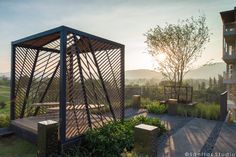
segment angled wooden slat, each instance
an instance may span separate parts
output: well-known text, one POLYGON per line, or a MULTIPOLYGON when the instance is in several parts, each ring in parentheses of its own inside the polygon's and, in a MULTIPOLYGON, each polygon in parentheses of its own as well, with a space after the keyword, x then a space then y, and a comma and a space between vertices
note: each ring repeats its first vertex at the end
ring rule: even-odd
MULTIPOLYGON (((11 103, 12 109, 11 111, 13 119, 18 118, 23 115, 27 117, 33 116, 47 119, 53 118, 61 119, 60 124, 60 143, 64 144, 77 138, 89 129, 101 127, 107 123, 123 117, 124 91, 123 92, 124 78, 124 72, 123 59, 124 46, 120 44, 107 40, 82 32, 62 26, 54 30, 37 34, 34 39, 33 36, 14 42, 15 47, 14 70, 14 82, 15 86, 11 92, 11 98, 15 97, 15 101, 11 103), (34 103, 60 101, 63 103, 65 99, 71 104, 60 105, 60 112, 48 114, 48 106, 43 106, 38 109, 32 105, 34 103), (77 109, 76 104, 83 104, 83 111, 77 109), (35 65, 35 53, 38 49, 39 55, 35 65), (59 87, 63 80, 64 84, 60 87, 65 87, 62 95, 62 91, 59 87), (94 112, 92 106, 95 105, 99 107, 94 112), (64 60, 58 66, 60 59, 64 60), (103 111, 108 108, 107 112, 103 111), (102 105, 106 106, 103 109, 102 105), (36 66, 34 70, 31 69, 36 66), (24 115, 22 112, 24 109, 24 115)), ((34 120, 32 122, 37 123, 34 120)))

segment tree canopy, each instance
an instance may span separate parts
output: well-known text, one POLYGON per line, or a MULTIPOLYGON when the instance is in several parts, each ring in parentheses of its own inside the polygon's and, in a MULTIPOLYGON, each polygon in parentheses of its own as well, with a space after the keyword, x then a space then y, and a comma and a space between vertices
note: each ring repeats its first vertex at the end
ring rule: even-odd
POLYGON ((166 24, 166 26, 162 27, 158 25, 156 27, 149 30, 145 33, 146 39, 145 43, 147 43, 148 49, 148 53, 152 55, 156 59, 158 63, 158 68, 161 72, 168 80, 173 82, 177 85, 182 85, 184 75, 188 72, 192 64, 197 58, 201 56, 203 50, 206 43, 210 41, 210 35, 208 26, 206 24, 206 18, 204 15, 200 15, 200 16, 196 18, 192 17, 188 19, 179 21, 177 24, 166 24), (165 59, 160 59, 159 55, 165 56, 165 59))

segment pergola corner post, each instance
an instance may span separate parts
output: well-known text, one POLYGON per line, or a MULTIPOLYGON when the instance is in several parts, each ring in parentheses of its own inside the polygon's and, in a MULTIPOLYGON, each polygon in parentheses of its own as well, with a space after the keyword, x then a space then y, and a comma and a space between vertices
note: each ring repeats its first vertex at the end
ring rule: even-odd
POLYGON ((11 47, 11 74, 10 87, 11 87, 10 91, 11 89, 10 94, 10 101, 11 99, 10 103, 11 107, 10 105, 10 119, 13 120, 15 119, 15 48, 16 48, 14 44, 12 42, 11 47))
MULTIPOLYGON (((60 138, 61 146, 65 143, 66 135, 66 67, 66 58, 67 40, 67 31, 64 29, 62 29, 60 33, 60 85, 59 100, 60 104, 59 119, 60 138)), ((62 148, 61 148, 62 150, 64 149, 62 148)))
POLYGON ((125 90, 124 86, 125 82, 125 61, 124 63, 125 57, 125 46, 123 45, 121 49, 121 94, 122 92, 121 99, 122 97, 121 104, 122 102, 121 106, 122 105, 121 109, 122 107, 121 115, 121 119, 124 120, 125 114, 125 99, 124 101, 125 97, 125 90))

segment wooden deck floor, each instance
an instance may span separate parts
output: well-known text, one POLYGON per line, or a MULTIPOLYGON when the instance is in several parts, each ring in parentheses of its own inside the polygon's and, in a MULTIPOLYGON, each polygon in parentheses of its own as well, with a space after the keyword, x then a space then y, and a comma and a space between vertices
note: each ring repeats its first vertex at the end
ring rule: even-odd
MULTIPOLYGON (((37 127, 38 123, 39 122, 47 120, 53 120, 59 122, 59 113, 55 113, 53 114, 47 114, 39 116, 33 116, 20 119, 13 120, 11 121, 11 125, 20 129, 22 129, 29 132, 35 134, 36 136, 38 131, 37 127)), ((66 134, 67 138, 73 137, 73 136, 82 134, 89 129, 87 118, 86 114, 82 115, 82 114, 78 115, 76 116, 78 117, 72 117, 68 116, 66 122, 66 134), (76 118, 77 120, 77 121, 75 120, 76 118)), ((106 123, 111 120, 113 119, 107 115, 105 116, 103 115, 101 120, 101 116, 94 114, 93 114, 89 117, 91 117, 92 127, 95 128, 101 127, 104 123, 106 123)))
POLYGON ((22 129, 24 129, 35 134, 37 134, 37 126, 38 122, 40 122, 46 120, 53 120, 58 122, 59 119, 57 115, 57 117, 53 117, 49 118, 45 116, 46 117, 40 116, 36 116, 38 117, 30 117, 19 119, 18 119, 11 121, 11 125, 13 125, 22 129))
MULTIPOLYGON (((32 117, 34 116, 20 119, 12 120, 11 123, 11 128, 16 134, 25 139, 31 141, 31 142, 36 144, 37 142, 37 134, 38 130, 37 128, 38 122, 46 120, 53 120, 58 122, 59 120, 59 113, 57 112, 55 113, 50 113, 43 115, 32 117)), ((76 122, 75 117, 71 116, 67 116, 66 136, 69 140, 71 137, 75 137, 80 135, 87 131, 89 129, 87 117, 86 112, 80 112, 76 113, 77 117, 77 121, 76 122), (83 114, 80 113, 85 113, 83 114)), ((91 116, 92 127, 95 128, 101 127, 104 123, 106 123, 111 120, 112 120, 111 115, 110 113, 104 113, 102 116, 103 117, 101 120, 101 116, 92 113, 91 116)), ((126 110, 125 108, 125 118, 129 118, 136 115, 140 115, 142 113, 147 111, 142 109, 127 108, 126 110)), ((119 115, 119 112, 117 112, 116 115, 119 115)), ((73 112, 69 111, 66 113, 71 112, 71 113, 73 112)), ((70 114, 73 115, 75 114, 70 114)))

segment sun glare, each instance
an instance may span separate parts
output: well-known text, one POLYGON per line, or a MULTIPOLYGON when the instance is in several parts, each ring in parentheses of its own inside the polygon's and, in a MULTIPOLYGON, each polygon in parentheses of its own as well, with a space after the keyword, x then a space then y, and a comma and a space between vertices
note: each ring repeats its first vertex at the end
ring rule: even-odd
POLYGON ((163 53, 160 53, 160 55, 159 53, 157 57, 160 62, 164 61, 166 57, 167 56, 163 53))

